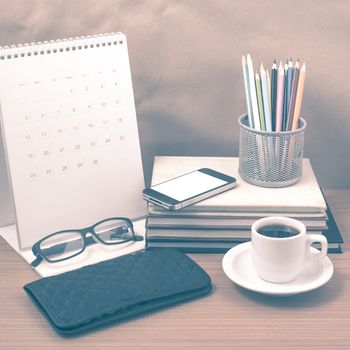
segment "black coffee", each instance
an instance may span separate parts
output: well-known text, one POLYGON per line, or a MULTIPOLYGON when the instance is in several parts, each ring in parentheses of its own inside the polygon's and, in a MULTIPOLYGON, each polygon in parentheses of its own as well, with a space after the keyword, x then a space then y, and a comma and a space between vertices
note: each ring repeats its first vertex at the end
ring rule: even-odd
POLYGON ((279 225, 275 224, 277 225, 268 225, 261 227, 258 231, 258 233, 267 237, 282 238, 286 238, 298 235, 299 234, 298 230, 292 227, 284 225, 279 225))

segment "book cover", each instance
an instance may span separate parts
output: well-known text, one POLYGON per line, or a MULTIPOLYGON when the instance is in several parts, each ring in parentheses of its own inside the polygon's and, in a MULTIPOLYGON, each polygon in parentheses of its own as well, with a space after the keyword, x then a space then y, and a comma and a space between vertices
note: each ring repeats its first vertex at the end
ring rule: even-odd
POLYGON ((177 211, 170 211, 152 204, 147 205, 149 214, 147 227, 148 247, 173 247, 189 252, 208 252, 225 251, 235 244, 250 239, 250 225, 256 220, 262 217, 276 215, 293 217, 304 222, 309 230, 313 233, 321 233, 326 236, 329 244, 329 252, 341 252, 342 238, 331 211, 327 204, 314 173, 309 159, 303 159, 303 175, 301 181, 293 186, 281 188, 265 188, 251 185, 243 181, 238 174, 238 158, 222 157, 155 157, 152 180, 152 185, 159 183, 202 167, 208 167, 237 178, 238 187, 177 211))
POLYGON ((152 217, 172 217, 177 218, 177 217, 206 218, 256 218, 256 219, 268 216, 285 216, 292 217, 297 219, 301 219, 303 218, 307 219, 316 218, 327 218, 326 210, 316 211, 318 212, 299 212, 295 211, 291 212, 263 211, 252 211, 248 212, 240 211, 207 211, 191 210, 193 206, 179 210, 167 210, 151 203, 148 203, 148 215, 152 217))
MULTIPOLYGON (((148 217, 147 223, 148 227, 171 228, 220 228, 225 229, 246 228, 250 228, 255 221, 260 218, 207 218, 171 217, 148 217)), ((299 220, 303 222, 307 229, 318 229, 322 230, 327 228, 327 222, 325 217, 321 219, 305 219, 299 220)))
POLYGON ((320 189, 309 159, 303 159, 303 174, 301 180, 296 184, 292 186, 280 188, 265 188, 252 185, 242 180, 238 174, 239 159, 231 157, 185 157, 160 156, 155 157, 152 178, 152 185, 154 185, 175 177, 203 167, 211 168, 218 171, 237 178, 237 187, 183 209, 181 211, 189 210, 194 211, 235 211, 250 212, 254 211, 303 212, 321 212, 326 210, 326 202, 320 189))
MULTIPOLYGON (((238 240, 226 241, 212 242, 207 240, 205 241, 180 241, 158 240, 154 240, 148 241, 147 246, 149 248, 171 248, 178 249, 187 253, 224 253, 236 245, 248 241, 249 239, 244 240, 238 240)), ((337 243, 329 243, 328 246, 328 253, 342 253, 341 245, 337 243)))
MULTIPOLYGON (((225 252, 233 246, 241 242, 250 240, 250 230, 226 230, 222 229, 218 230, 196 230, 192 229, 188 230, 180 229, 165 229, 147 228, 147 243, 149 247, 171 247, 180 249, 189 252, 200 252, 204 253, 225 252)), ((327 223, 328 227, 326 230, 318 231, 313 231, 310 233, 321 233, 326 236, 328 243, 328 253, 342 253, 342 247, 343 239, 335 220, 330 207, 327 207, 327 215, 329 219, 327 223)))
MULTIPOLYGON (((229 240, 246 239, 250 239, 251 235, 251 231, 249 227, 249 229, 191 229, 169 228, 147 228, 147 240, 174 240, 178 241, 187 240, 203 240, 207 239, 214 240, 231 239, 229 240)), ((315 234, 322 234, 322 230, 309 230, 308 232, 315 234)))

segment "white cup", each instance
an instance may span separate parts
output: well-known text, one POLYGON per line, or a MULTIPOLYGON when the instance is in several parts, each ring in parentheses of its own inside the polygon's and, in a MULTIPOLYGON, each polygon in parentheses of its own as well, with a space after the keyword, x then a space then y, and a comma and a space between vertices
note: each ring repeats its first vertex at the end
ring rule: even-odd
POLYGON ((291 281, 297 278, 302 271, 306 259, 322 259, 326 256, 328 244, 325 236, 318 234, 312 234, 306 233, 306 228, 304 224, 297 220, 285 217, 267 217, 253 222, 252 229, 252 251, 251 253, 253 266, 259 276, 266 281, 277 283, 283 283, 291 281), (258 232, 263 228, 272 225, 280 225, 289 227, 298 233, 289 237, 280 238, 267 236, 258 232), (321 250, 319 253, 311 252, 311 245, 318 241, 321 245, 321 250))

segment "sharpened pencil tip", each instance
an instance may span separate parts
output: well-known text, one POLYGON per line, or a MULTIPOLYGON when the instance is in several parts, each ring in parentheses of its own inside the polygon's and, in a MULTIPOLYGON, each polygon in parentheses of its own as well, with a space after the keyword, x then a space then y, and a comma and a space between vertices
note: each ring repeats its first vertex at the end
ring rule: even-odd
POLYGON ((247 53, 247 64, 253 63, 252 62, 252 61, 251 57, 249 53, 247 53))

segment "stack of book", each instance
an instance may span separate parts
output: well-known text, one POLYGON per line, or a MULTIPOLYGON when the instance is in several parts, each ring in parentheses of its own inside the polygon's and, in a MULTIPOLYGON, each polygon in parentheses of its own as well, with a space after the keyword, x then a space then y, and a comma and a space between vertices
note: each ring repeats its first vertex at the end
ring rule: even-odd
POLYGON ((148 216, 146 226, 147 241, 148 247, 176 247, 188 252, 196 252, 225 251, 238 243, 250 240, 250 229, 253 222, 263 217, 270 216, 287 216, 303 221, 309 233, 321 233, 326 235, 329 243, 330 251, 341 251, 342 238, 322 193, 308 159, 303 159, 303 175, 301 181, 292 186, 281 188, 267 188, 254 186, 243 181, 240 177, 238 171, 239 158, 205 157, 155 157, 152 179, 152 185, 157 184, 179 175, 204 167, 210 168, 235 177, 238 183, 236 188, 230 190, 205 200, 177 211, 171 211, 150 203, 148 205, 148 216))

